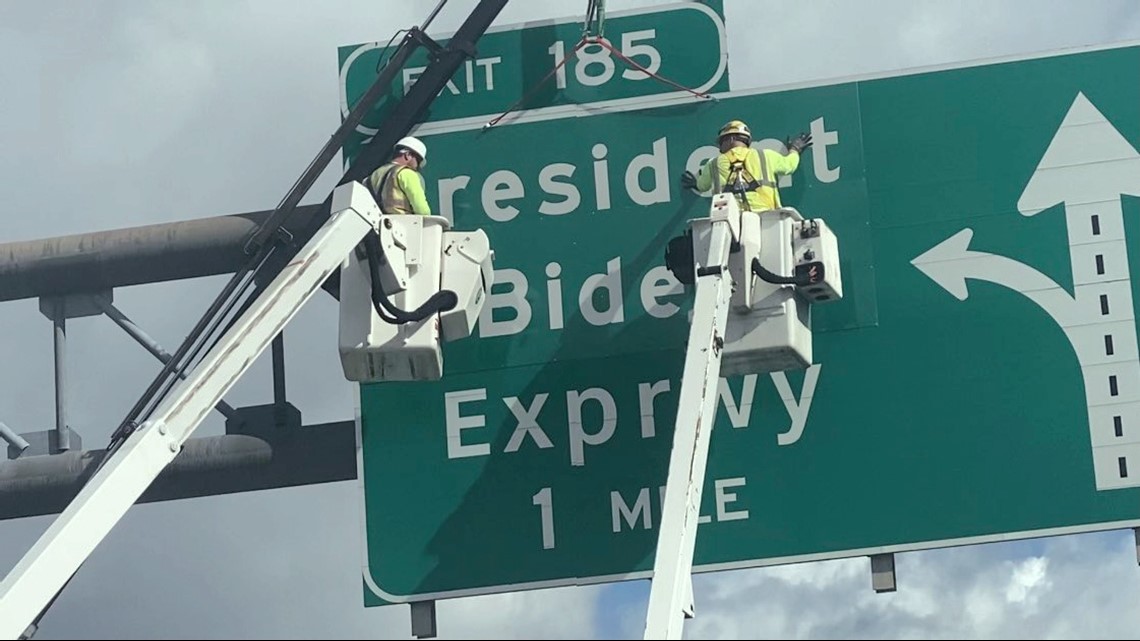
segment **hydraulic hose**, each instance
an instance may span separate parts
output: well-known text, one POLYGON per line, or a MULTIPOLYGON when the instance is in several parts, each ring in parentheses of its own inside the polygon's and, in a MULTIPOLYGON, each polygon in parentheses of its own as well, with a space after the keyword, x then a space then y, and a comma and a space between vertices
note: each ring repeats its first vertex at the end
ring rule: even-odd
POLYGON ((759 258, 754 258, 752 262, 752 272, 765 281, 773 284, 782 285, 808 286, 814 282, 810 274, 805 273, 800 276, 780 276, 768 270, 761 265, 759 258))
POLYGON ((434 314, 455 308, 458 303, 458 296, 454 291, 442 290, 435 293, 416 309, 411 311, 402 310, 393 304, 384 290, 379 268, 387 262, 378 234, 374 231, 366 236, 364 242, 372 285, 372 302, 379 316, 390 324, 402 324, 420 321, 434 314))

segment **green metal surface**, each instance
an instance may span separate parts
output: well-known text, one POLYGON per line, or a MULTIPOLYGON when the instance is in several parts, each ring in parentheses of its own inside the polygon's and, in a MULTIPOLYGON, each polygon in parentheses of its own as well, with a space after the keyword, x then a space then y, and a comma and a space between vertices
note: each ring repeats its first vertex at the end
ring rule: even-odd
MULTIPOLYGON (((686 2, 651 8, 606 13, 604 37, 617 52, 659 77, 651 77, 596 43, 574 52, 583 35, 583 18, 568 18, 492 28, 478 41, 476 55, 461 68, 424 115, 424 122, 476 117, 488 122, 510 110, 580 105, 683 91, 665 80, 698 92, 721 92, 728 89, 727 56, 722 1, 686 2)), ((394 50, 387 42, 372 42, 338 48, 342 116, 367 91, 394 50)), ((413 82, 427 65, 429 52, 421 47, 396 78, 388 92, 345 146, 345 158, 352 159, 390 108, 403 96, 405 84, 413 82)), ((449 43, 449 37, 431 35, 442 45, 449 43)))
MULTIPOLYGON (((977 268, 961 301, 913 261, 949 238, 972 229, 969 250, 1006 256, 1073 294, 1076 254, 1061 203, 1030 218, 1017 205, 1067 114, 1087 99, 1133 149, 1140 143, 1140 47, 1123 47, 767 93, 721 95, 717 103, 693 100, 580 118, 540 116, 486 131, 475 127, 427 137, 434 157, 427 171, 430 199, 461 228, 484 228, 491 237, 499 280, 476 338, 446 345, 444 381, 361 386, 361 438, 367 545, 366 601, 370 604, 643 576, 652 566, 661 485, 665 477, 691 294, 670 293, 662 250, 688 219, 705 215, 708 200, 678 191, 677 175, 728 118, 745 118, 759 137, 778 139, 811 128, 816 142, 782 195, 808 217, 824 217, 840 238, 845 299, 815 308, 815 361, 811 371, 732 378, 713 433, 695 561, 699 571, 1115 527, 1140 522, 1140 495, 1135 488, 1097 490, 1090 433, 1090 398, 1075 349, 1049 310, 1006 281, 1007 271, 977 268)), ((1114 206, 1122 213, 1128 238, 1140 234, 1139 172, 1130 183, 1102 195, 1106 226, 1114 206)), ((1072 162, 1094 180, 1073 182, 1072 196, 1109 183, 1097 177, 1128 159, 1098 158, 1099 140, 1091 135, 1072 162)), ((1121 373, 1118 391, 1125 429, 1140 431, 1130 379, 1121 373)), ((1135 284, 1126 279, 1128 311, 1116 356, 1135 341, 1135 284)), ((621 32, 621 18, 611 13, 606 34, 621 32)), ((1126 245, 1129 265, 1140 260, 1134 240, 1126 245)))

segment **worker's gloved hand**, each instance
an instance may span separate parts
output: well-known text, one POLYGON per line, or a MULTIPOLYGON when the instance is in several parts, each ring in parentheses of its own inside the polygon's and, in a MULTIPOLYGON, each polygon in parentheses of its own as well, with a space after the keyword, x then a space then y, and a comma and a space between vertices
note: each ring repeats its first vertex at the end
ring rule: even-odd
POLYGON ((812 138, 810 133, 802 133, 794 138, 787 139, 786 146, 789 150, 793 150, 798 153, 802 153, 806 149, 812 145, 812 138))
POLYGON ((680 177, 680 183, 683 188, 690 189, 695 189, 697 180, 696 177, 691 171, 685 170, 680 177))

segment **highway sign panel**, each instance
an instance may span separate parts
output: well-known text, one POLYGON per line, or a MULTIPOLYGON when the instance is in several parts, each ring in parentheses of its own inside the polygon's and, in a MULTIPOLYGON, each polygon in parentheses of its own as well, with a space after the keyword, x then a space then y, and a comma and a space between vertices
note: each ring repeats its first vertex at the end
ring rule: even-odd
POLYGON ((691 303, 663 267, 664 246, 692 218, 705 215, 708 199, 679 191, 676 177, 709 157, 716 130, 728 119, 744 118, 766 147, 806 129, 816 141, 782 191, 785 202, 828 222, 839 237, 846 299, 814 310, 816 363, 805 371, 733 377, 722 382, 695 555, 696 572, 1140 526, 1140 358, 1137 353, 1137 287, 1130 274, 1140 254, 1140 46, 1124 45, 811 86, 722 94, 715 102, 673 96, 603 109, 586 118, 537 109, 492 130, 466 123, 432 123, 421 130, 434 152, 427 174, 430 199, 461 228, 485 228, 496 252, 496 282, 476 338, 446 345, 444 381, 361 386, 361 471, 366 519, 366 602, 375 604, 649 576, 691 303), (527 149, 524 154, 470 154, 478 148, 527 149))
MULTIPOLYGON (((477 55, 464 64, 430 107, 424 121, 438 121, 472 117, 484 124, 516 106, 526 110, 554 106, 569 107, 691 90, 698 93, 728 90, 727 57, 722 1, 692 2, 606 13, 602 35, 614 51, 595 43, 576 49, 583 36, 583 18, 566 18, 490 28, 477 44, 477 55)), ((342 118, 376 80, 378 71, 396 48, 387 42, 375 42, 339 47, 339 84, 342 118)), ((387 95, 365 119, 345 147, 345 158, 353 158, 362 143, 372 136, 387 111, 426 67, 428 52, 421 47, 395 79, 387 95)), ((445 46, 451 34, 434 38, 445 46)))

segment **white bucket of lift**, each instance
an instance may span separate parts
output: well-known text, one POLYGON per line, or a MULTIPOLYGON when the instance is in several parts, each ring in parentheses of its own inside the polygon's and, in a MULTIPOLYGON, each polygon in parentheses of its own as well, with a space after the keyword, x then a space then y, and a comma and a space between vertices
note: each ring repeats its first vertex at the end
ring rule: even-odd
MULTIPOLYGON (((757 255, 747 240, 743 245, 750 250, 736 253, 730 257, 730 268, 734 277, 752 285, 749 307, 735 305, 729 310, 721 369, 722 376, 781 371, 807 368, 812 360, 811 305, 796 292, 795 286, 772 284, 752 275, 750 268, 732 265, 732 261, 757 255)), ((795 221, 802 219, 795 210, 787 208, 762 212, 756 225, 757 214, 745 212, 744 217, 753 217, 742 225, 744 235, 760 231, 759 258, 764 268, 777 275, 791 276, 795 267, 792 238, 795 221)), ((734 304, 747 297, 737 294, 733 299, 734 304)))
POLYGON ((462 339, 471 335, 494 281, 493 259, 494 253, 490 248, 489 239, 483 230, 465 232, 447 231, 443 233, 442 246, 442 265, 441 288, 456 293, 457 303, 456 308, 440 313, 442 337, 445 342, 462 339))
MULTIPOLYGON (((372 286, 367 258, 360 247, 346 261, 341 270, 340 301, 339 347, 343 369, 347 380, 364 382, 426 380, 436 380, 442 377, 442 357, 439 314, 432 314, 420 321, 394 325, 381 318, 372 303, 372 286)), ((395 215, 382 217, 381 239, 386 259, 394 264, 402 260, 408 270, 404 290, 398 293, 388 292, 388 300, 404 311, 413 311, 441 289, 441 259, 443 233, 451 225, 444 217, 435 216, 395 215)))

